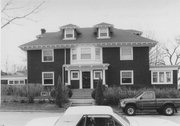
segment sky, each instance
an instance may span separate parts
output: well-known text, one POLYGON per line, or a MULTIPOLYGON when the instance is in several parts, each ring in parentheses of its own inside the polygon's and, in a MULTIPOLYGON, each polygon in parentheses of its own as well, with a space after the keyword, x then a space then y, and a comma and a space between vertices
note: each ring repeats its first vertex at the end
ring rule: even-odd
MULTIPOLYGON (((31 15, 26 19, 17 20, 14 22, 1 29, 1 70, 2 68, 5 72, 6 64, 8 65, 8 71, 13 71, 13 65, 26 65, 26 52, 21 50, 19 46, 30 41, 34 40, 39 33, 40 35, 40 29, 45 28, 47 32, 55 32, 59 31, 61 26, 71 23, 76 25, 80 27, 92 27, 96 24, 103 22, 109 23, 114 25, 114 27, 122 29, 133 29, 142 31, 146 35, 152 38, 161 42, 167 42, 171 43, 180 33, 180 0, 12 0, 12 7, 20 9, 11 9, 6 12, 12 16, 21 15, 26 13, 36 6, 38 4, 43 1, 46 1, 41 7, 38 12, 31 15)), ((2 7, 9 0, 2 0, 2 7)))

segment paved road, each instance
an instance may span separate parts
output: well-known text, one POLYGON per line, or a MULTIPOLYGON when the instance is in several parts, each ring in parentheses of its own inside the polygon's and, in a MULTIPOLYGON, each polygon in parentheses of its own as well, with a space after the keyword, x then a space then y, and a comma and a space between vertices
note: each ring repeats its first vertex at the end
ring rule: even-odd
MULTIPOLYGON (((23 126, 29 121, 36 118, 49 117, 62 116, 62 113, 45 112, 0 112, 0 126, 23 126)), ((140 117, 150 117, 164 119, 170 120, 179 124, 180 124, 180 111, 179 113, 169 117, 169 116, 158 115, 154 113, 155 114, 138 114, 133 118, 140 117)))
POLYGON ((26 123, 31 120, 37 118, 49 117, 62 116, 62 113, 58 113, 44 112, 0 112, 0 126, 25 126, 26 123))

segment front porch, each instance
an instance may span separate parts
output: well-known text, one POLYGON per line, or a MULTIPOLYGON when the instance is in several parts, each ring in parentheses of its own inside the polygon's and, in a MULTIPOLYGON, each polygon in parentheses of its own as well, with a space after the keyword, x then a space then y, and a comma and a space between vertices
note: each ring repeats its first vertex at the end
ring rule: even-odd
POLYGON ((92 89, 96 88, 99 78, 101 78, 104 85, 105 83, 106 85, 106 71, 108 68, 109 64, 85 64, 81 65, 66 65, 62 66, 65 68, 65 83, 66 85, 70 85, 72 89, 92 89))

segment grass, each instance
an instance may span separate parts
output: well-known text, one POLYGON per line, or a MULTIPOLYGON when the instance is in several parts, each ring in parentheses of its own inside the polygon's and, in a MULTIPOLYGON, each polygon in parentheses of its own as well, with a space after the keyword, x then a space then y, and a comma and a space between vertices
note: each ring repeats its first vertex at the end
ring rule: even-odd
POLYGON ((1 108, 0 106, 0 111, 44 111, 59 112, 64 112, 68 106, 69 105, 65 105, 61 108, 60 108, 54 104, 46 103, 41 104, 39 103, 35 103, 31 104, 27 103, 17 103, 11 102, 13 103, 2 103, 1 108))

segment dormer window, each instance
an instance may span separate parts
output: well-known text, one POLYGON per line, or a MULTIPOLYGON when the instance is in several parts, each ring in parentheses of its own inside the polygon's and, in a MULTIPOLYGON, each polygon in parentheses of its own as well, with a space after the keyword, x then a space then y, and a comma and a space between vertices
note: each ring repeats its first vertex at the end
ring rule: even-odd
POLYGON ((70 39, 75 39, 74 30, 75 29, 65 29, 64 34, 64 39, 67 39, 65 40, 70 39))
POLYGON ((75 40, 77 36, 77 32, 78 26, 72 24, 68 24, 68 25, 63 26, 62 25, 61 30, 63 30, 63 35, 64 33, 63 37, 64 35, 63 39, 66 40, 75 40))
POLYGON ((105 27, 107 28, 99 28, 98 33, 98 38, 109 38, 109 28, 105 27))
POLYGON ((114 27, 113 26, 112 24, 105 23, 101 23, 99 24, 98 24, 94 26, 97 30, 97 39, 107 39, 111 37, 111 34, 109 33, 113 32, 110 30, 114 27))

